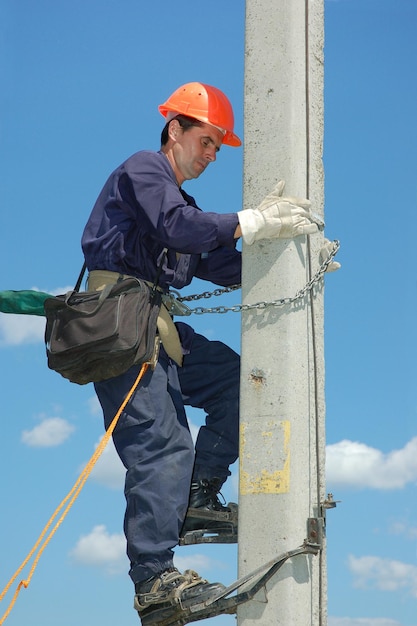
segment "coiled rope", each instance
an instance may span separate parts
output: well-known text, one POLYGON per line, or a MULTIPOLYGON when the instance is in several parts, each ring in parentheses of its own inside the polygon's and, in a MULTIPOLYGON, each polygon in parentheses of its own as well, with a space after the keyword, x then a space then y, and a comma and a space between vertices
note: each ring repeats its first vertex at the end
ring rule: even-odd
POLYGON ((13 597, 6 611, 0 620, 0 626, 5 622, 13 607, 22 588, 28 587, 43 552, 57 530, 62 523, 81 491, 92 470, 103 452, 117 424, 120 415, 131 398, 139 383, 149 366, 149 363, 144 363, 141 368, 139 373, 132 386, 119 408, 108 429, 104 434, 92 456, 78 478, 70 491, 58 506, 45 526, 38 539, 29 553, 15 573, 11 578, 0 595, 0 602, 2 601, 14 582, 35 554, 37 552, 27 578, 19 582, 13 597), (53 523, 63 508, 63 511, 53 527, 48 534, 47 534, 53 523))

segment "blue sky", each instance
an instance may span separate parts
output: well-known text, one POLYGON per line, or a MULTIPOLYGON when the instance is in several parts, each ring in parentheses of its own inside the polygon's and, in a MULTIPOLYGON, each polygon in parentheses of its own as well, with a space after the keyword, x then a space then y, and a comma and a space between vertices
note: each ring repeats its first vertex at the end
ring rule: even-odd
MULTIPOLYGON (((341 240, 340 272, 326 276, 325 317, 327 433, 327 487, 341 503, 328 514, 329 626, 417 626, 417 406, 415 390, 416 303, 417 299, 414 256, 417 195, 417 70, 417 0, 326 0, 325 5, 325 148, 326 236, 341 240)), ((162 120, 156 108, 178 85, 196 79, 226 90, 235 107, 237 134, 243 134, 244 1, 211 0, 208 10, 196 10, 196 4, 187 1, 146 3, 135 0, 3 0, 0 4, 0 149, 2 184, 0 247, 2 270, 0 289, 34 289, 62 292, 74 284, 82 263, 79 237, 93 203, 109 172, 136 149, 158 149, 162 120)), ((1 590, 29 551, 52 512, 70 488, 102 435, 101 415, 91 386, 76 387, 47 369, 42 338, 43 319, 0 314, 0 356, 2 388, 0 579, 1 590)), ((110 446, 70 513, 42 557, 28 590, 23 590, 6 624, 16 626, 28 623, 51 625, 137 623, 122 534, 124 503, 122 470, 110 446)), ((225 148, 202 178, 185 186, 204 209, 227 212, 241 209, 242 151, 225 148)), ((229 583, 236 578, 236 547, 185 547, 177 550, 177 566, 194 568, 207 577, 229 583)), ((239 351, 240 327, 238 314, 194 316, 191 321, 198 331, 225 341, 239 351)), ((237 471, 224 489, 226 499, 237 499, 237 471)), ((233 616, 221 616, 205 622, 225 626, 235 624, 233 616)), ((240 291, 221 299, 222 305, 239 303, 240 291)), ((189 417, 195 430, 203 416, 191 411, 189 417)), ((197 282, 187 291, 194 294, 208 287, 197 282)), ((7 607, 9 596, 0 604, 0 617, 7 607)))

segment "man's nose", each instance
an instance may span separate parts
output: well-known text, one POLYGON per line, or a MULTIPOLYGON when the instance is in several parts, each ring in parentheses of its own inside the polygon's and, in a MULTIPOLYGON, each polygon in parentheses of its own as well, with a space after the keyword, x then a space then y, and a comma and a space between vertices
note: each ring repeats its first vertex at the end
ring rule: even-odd
POLYGON ((209 162, 213 162, 216 161, 217 153, 216 148, 214 147, 208 147, 206 153, 205 157, 209 162))

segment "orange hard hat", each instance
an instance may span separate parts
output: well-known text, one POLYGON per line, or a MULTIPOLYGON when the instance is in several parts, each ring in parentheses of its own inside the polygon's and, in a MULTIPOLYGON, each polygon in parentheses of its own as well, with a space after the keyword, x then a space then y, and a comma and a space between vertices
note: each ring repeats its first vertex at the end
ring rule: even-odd
POLYGON ((241 141, 237 135, 233 133, 234 121, 233 109, 230 102, 224 93, 215 87, 205 84, 197 82, 191 82, 180 87, 162 104, 158 108, 159 112, 165 117, 171 112, 186 115, 216 127, 224 133, 223 139, 222 143, 228 145, 237 147, 241 145, 241 141))

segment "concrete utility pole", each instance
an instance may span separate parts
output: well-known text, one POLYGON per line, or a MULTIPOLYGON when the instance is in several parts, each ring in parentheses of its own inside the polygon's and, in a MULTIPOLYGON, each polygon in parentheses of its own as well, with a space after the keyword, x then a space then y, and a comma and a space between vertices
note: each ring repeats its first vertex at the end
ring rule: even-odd
MULTIPOLYGON (((245 311, 242 316, 242 383, 239 520, 239 576, 243 576, 280 554, 301 546, 311 530, 309 519, 320 520, 323 513, 325 436, 324 423, 323 282, 313 292, 291 304, 245 311)), ((322 140, 323 134, 323 0, 246 0, 244 207, 256 207, 280 178, 286 181, 285 195, 311 198, 314 212, 322 213, 323 201, 322 140)), ((297 555, 286 562, 267 584, 267 604, 262 592, 238 608, 238 625, 243 626, 323 626, 326 622, 326 594, 325 545, 316 555, 297 555)), ((270 302, 294 296, 319 268, 319 251, 323 242, 322 234, 290 240, 262 241, 244 249, 242 289, 243 303, 270 302)))

